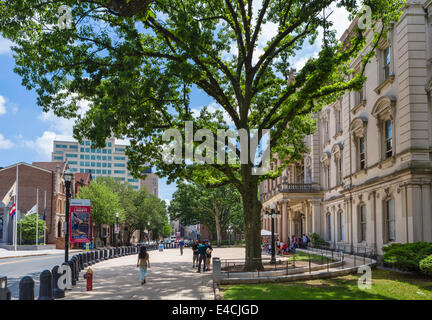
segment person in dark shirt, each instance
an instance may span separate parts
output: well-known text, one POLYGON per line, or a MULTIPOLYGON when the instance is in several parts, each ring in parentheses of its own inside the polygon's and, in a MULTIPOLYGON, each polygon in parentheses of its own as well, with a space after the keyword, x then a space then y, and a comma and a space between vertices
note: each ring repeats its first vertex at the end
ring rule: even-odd
POLYGON ((206 252, 207 246, 206 246, 204 241, 198 246, 199 258, 198 271, 196 272, 200 273, 201 271, 201 264, 203 261, 203 272, 207 271, 206 270, 206 252))
POLYGON ((194 269, 196 265, 198 268, 199 254, 198 249, 199 245, 199 241, 197 240, 194 241, 196 242, 192 245, 193 255, 193 267, 194 269))

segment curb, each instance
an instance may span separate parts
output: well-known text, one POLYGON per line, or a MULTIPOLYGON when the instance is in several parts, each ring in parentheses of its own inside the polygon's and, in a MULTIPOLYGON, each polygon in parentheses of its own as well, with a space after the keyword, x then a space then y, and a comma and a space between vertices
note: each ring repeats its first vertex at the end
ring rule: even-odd
POLYGON ((213 282, 214 296, 214 300, 222 300, 222 296, 221 296, 218 284, 214 281, 213 282))
MULTIPOLYGON (((0 260, 5 259, 23 258, 24 257, 42 256, 53 255, 60 254, 64 254, 61 252, 57 253, 46 253, 34 254, 24 255, 14 256, 0 257, 0 260)), ((72 253, 76 253, 72 251, 70 251, 68 252, 72 253)), ((76 252, 80 252, 82 251, 78 251, 76 252)))
POLYGON ((0 257, 0 260, 5 259, 23 258, 26 257, 41 256, 45 256, 50 254, 44 253, 46 254, 36 254, 28 255, 16 256, 0 257))

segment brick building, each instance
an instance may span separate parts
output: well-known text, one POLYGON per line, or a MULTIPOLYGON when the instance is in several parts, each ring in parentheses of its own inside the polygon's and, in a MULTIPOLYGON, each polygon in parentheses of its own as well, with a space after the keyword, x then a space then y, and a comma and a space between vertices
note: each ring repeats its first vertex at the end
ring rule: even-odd
MULTIPOLYGON (((56 248, 64 248, 66 195, 64 175, 69 168, 67 161, 63 162, 33 162, 32 165, 24 163, 18 163, 0 170, 0 198, 2 199, 16 180, 17 167, 18 165, 18 217, 22 217, 36 204, 38 199, 38 211, 41 218, 43 217, 45 200, 46 202, 46 222, 47 226, 46 235, 46 244, 56 244, 56 248)), ((0 201, 0 244, 13 244, 13 224, 9 219, 8 210, 0 201)), ((91 173, 77 173, 72 177, 71 192, 71 198, 74 198, 76 191, 81 187, 89 184, 91 180, 91 173)))

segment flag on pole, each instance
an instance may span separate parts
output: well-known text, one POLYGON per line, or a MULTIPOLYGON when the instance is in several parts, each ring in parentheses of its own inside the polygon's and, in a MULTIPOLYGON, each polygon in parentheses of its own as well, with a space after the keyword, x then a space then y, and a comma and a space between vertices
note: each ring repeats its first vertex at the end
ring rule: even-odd
POLYGON ((13 218, 14 214, 15 216, 16 210, 16 204, 13 204, 13 205, 10 211, 9 212, 9 217, 13 218))
POLYGON ((37 204, 35 204, 25 215, 25 216, 33 214, 37 212, 37 204))
POLYGON ((5 206, 7 207, 12 199, 16 194, 16 181, 15 181, 11 188, 6 194, 2 201, 4 205, 5 206))

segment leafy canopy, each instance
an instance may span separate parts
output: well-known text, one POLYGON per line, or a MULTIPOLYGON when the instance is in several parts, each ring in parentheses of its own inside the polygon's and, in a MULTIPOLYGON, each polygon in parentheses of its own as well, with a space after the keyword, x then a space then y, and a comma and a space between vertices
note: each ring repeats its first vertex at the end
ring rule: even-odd
POLYGON ((209 185, 234 184, 244 195, 247 186, 269 176, 251 179, 250 174, 251 165, 205 165, 197 163, 167 164, 162 162, 162 133, 167 127, 183 130, 185 121, 194 120, 195 129, 206 128, 216 133, 216 128, 228 128, 221 109, 227 114, 235 129, 272 129, 271 140, 272 154, 276 154, 283 162, 279 171, 273 172, 270 176, 278 175, 289 162, 300 158, 306 150, 303 141, 304 135, 312 133, 315 128, 310 113, 319 110, 321 105, 335 99, 346 90, 359 89, 364 81, 363 68, 371 58, 379 40, 384 37, 390 22, 398 20, 404 0, 365 0, 360 2, 371 7, 373 24, 365 30, 355 27, 347 42, 342 44, 336 39, 334 25, 326 18, 325 9, 334 4, 349 11, 353 19, 358 13, 360 8, 355 0, 264 0, 260 1, 244 0, 233 1, 227 0, 169 0, 147 1, 134 0, 64 1, 16 1, 0 1, 0 32, 15 43, 16 72, 22 77, 24 86, 38 92, 38 103, 45 111, 52 110, 59 116, 76 117, 82 100, 91 101, 90 109, 85 116, 79 116, 73 133, 77 138, 88 137, 102 145, 110 134, 131 138, 131 146, 127 151, 130 158, 129 168, 138 176, 144 172, 144 167, 157 165, 161 174, 168 176, 169 180, 186 179, 209 185), (316 42, 321 28, 324 28, 324 41, 316 58, 309 59, 303 68, 296 73, 290 72, 292 59, 307 41, 316 42), (220 104, 221 110, 203 109, 199 115, 193 115, 190 104, 191 88, 199 88, 220 104), (376 34, 370 50, 365 52, 361 72, 348 69, 348 62, 364 50, 366 33, 372 28, 376 34), (60 30, 58 26, 60 5, 71 6, 72 28, 60 30), (277 25, 277 34, 267 40, 264 27, 268 22, 277 25))

